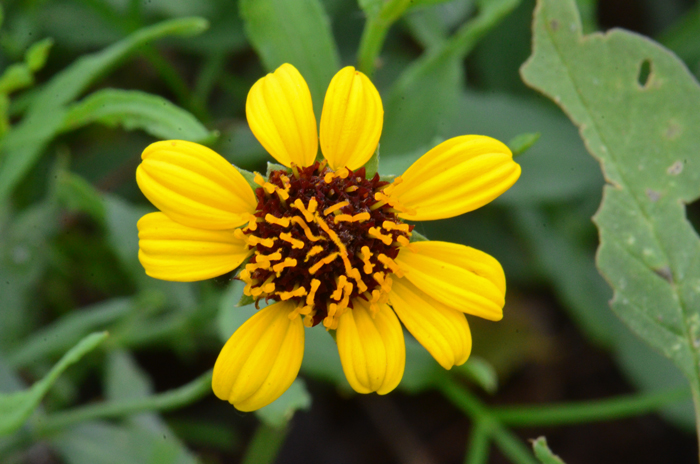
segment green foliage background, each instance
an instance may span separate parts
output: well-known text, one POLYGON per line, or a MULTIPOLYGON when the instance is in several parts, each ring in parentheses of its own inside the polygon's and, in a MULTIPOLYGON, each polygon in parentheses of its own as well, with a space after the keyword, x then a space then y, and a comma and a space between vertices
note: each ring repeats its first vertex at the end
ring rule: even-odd
MULTIPOLYGON (((531 451, 511 429, 604 421, 659 410, 683 435, 697 429, 691 395, 700 404, 700 250, 696 201, 700 182, 700 88, 700 6, 690 1, 643 1, 637 8, 647 16, 646 27, 665 48, 645 37, 621 30, 596 34, 605 5, 589 0, 515 0, 209 0, 196 2, 165 0, 9 0, 4 2, 0 35, 0 462, 30 462, 37 447, 49 447, 56 463, 108 463, 273 462, 295 424, 295 411, 313 411, 315 394, 324 396, 324 404, 343 404, 352 394, 342 372, 333 339, 320 328, 308 330, 302 375, 277 402, 245 417, 210 397, 210 370, 220 346, 256 309, 237 305, 243 290, 232 275, 196 284, 161 282, 147 277, 138 261, 137 219, 152 209, 135 186, 134 173, 142 149, 154 140, 174 138, 206 143, 240 168, 264 172, 268 157, 245 123, 244 106, 248 89, 257 79, 286 61, 295 64, 310 85, 318 120, 327 83, 342 65, 354 65, 373 77, 386 108, 379 173, 398 174, 434 145, 447 138, 468 133, 485 134, 510 143, 524 171, 512 190, 482 210, 451 220, 420 224, 416 230, 430 238, 468 244, 496 256, 505 268, 509 287, 504 321, 495 324, 471 319, 475 352, 467 365, 444 372, 414 340, 407 338, 407 367, 399 391, 423 399, 435 390, 470 419, 471 429, 455 446, 467 449, 465 463, 489 462, 491 443, 513 463, 561 462, 539 438, 531 451), (499 385, 518 385, 518 371, 553 358, 557 342, 540 326, 553 323, 532 308, 543 296, 552 299, 596 350, 608 352, 637 394, 553 406, 499 406, 499 385), (156 359, 165 365, 149 370, 142 359, 156 359)), ((581 461, 557 452, 568 463, 581 461)))

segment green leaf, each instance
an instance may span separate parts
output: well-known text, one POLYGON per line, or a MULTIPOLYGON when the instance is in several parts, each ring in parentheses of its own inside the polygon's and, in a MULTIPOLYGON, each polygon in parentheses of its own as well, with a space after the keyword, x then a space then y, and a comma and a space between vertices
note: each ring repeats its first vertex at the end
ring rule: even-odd
POLYGON ((35 300, 36 296, 35 288, 49 261, 50 249, 49 242, 58 229, 58 212, 56 206, 50 199, 33 205, 19 214, 10 215, 6 218, 0 218, 0 284, 2 299, 2 305, 0 311, 0 349, 7 350, 20 346, 27 334, 38 323, 35 300))
POLYGON ((0 149, 5 154, 0 165, 0 202, 5 200, 17 184, 38 160, 44 149, 60 130, 63 123, 65 110, 64 105, 74 100, 94 82, 143 45, 160 38, 172 35, 186 36, 201 33, 207 26, 207 22, 200 18, 181 18, 160 23, 140 30, 100 52, 84 56, 50 80, 33 99, 25 117, 17 126, 2 139, 0 149))
POLYGON ((0 394, 0 436, 8 435, 21 427, 24 422, 36 408, 44 396, 60 375, 68 367, 77 362, 86 354, 94 349, 108 337, 106 331, 101 333, 94 333, 86 337, 63 356, 60 360, 43 379, 37 382, 29 389, 9 394, 0 394))
POLYGON ((411 152, 427 144, 436 136, 445 134, 445 129, 458 110, 459 98, 464 82, 463 59, 486 33, 494 27, 517 6, 520 0, 495 0, 486 3, 480 10, 478 15, 464 25, 448 40, 426 53, 413 63, 401 74, 385 99, 385 120, 382 137, 383 151, 384 156, 394 156, 411 152))
POLYGON ((524 133, 517 136, 511 139, 507 144, 513 153, 513 157, 520 155, 529 149, 540 139, 541 133, 537 132, 535 133, 524 133))
POLYGON ((296 67, 309 85, 317 120, 319 119, 326 90, 333 76, 341 67, 337 48, 332 35, 329 20, 319 0, 241 0, 239 6, 241 15, 244 20, 246 33, 261 59, 267 71, 271 72, 284 63, 290 63, 296 67))
POLYGON ((99 192, 86 180, 77 174, 66 171, 63 171, 58 174, 56 191, 58 199, 61 205, 69 211, 86 213, 99 223, 104 223, 106 215, 105 207, 99 192))
POLYGON ((256 411, 256 414, 261 421, 271 427, 278 428, 284 427, 291 419, 297 410, 310 410, 312 399, 306 388, 305 383, 302 379, 297 378, 288 389, 279 398, 268 405, 256 411))
POLYGON ((543 436, 539 436, 536 440, 532 441, 533 450, 537 459, 543 464, 566 464, 561 459, 550 450, 547 444, 546 438, 543 436))
POLYGON ((49 52, 53 45, 54 41, 50 38, 46 38, 32 45, 27 51, 25 55, 25 62, 30 71, 34 73, 43 68, 46 62, 49 52))
POLYGON ((540 0, 535 13, 533 54, 521 70, 524 80, 557 102, 579 128, 590 152, 600 162, 607 181, 602 204, 594 219, 600 231, 601 244, 598 253, 598 267, 615 291, 611 309, 638 335, 677 364, 690 382, 696 401, 696 418, 700 419, 700 262, 700 239, 686 218, 684 206, 700 197, 700 159, 697 148, 700 143, 700 88, 685 66, 674 55, 641 36, 620 30, 582 36, 580 21, 573 0, 540 0))
POLYGON ((50 442, 67 464, 120 464, 124 463, 163 464, 194 464, 200 462, 180 445, 173 434, 164 434, 153 431, 146 431, 134 424, 122 425, 116 425, 102 421, 91 421, 70 428, 52 437, 50 442))
POLYGON ((38 359, 56 355, 64 351, 91 332, 98 329, 103 329, 109 324, 128 314, 134 308, 134 301, 130 298, 117 298, 75 311, 71 312, 44 328, 36 332, 24 340, 17 350, 8 355, 9 362, 14 366, 26 366, 38 359))
POLYGON ((203 142, 214 137, 192 114, 173 104, 162 97, 138 91, 131 91, 112 89, 106 89, 95 92, 81 101, 69 106, 62 126, 59 131, 65 132, 96 122, 113 127, 120 126, 127 130, 141 129, 159 139, 177 139, 198 142, 203 142))
POLYGON ((487 392, 492 394, 495 393, 498 387, 498 379, 496 370, 489 362, 484 359, 477 356, 471 356, 467 362, 460 366, 455 366, 455 372, 474 382, 487 392))
POLYGON ((14 64, 8 67, 0 77, 0 93, 4 94, 8 94, 20 89, 33 85, 34 79, 30 70, 23 62, 18 64, 14 64))

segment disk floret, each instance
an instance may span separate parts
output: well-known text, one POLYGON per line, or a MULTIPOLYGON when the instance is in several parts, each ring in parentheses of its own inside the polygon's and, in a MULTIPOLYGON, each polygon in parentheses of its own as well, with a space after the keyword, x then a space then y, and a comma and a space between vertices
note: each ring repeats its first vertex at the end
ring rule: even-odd
POLYGON ((292 166, 291 173, 283 170, 271 171, 268 181, 256 174, 255 182, 260 186, 255 192, 259 204, 249 224, 238 232, 253 251, 252 257, 238 276, 247 284, 243 292, 257 301, 261 299, 280 301, 291 300, 298 302, 297 310, 289 316, 303 315, 305 326, 313 326, 322 321, 326 328, 335 329, 343 312, 352 308, 354 299, 361 298, 367 301, 372 311, 376 312, 380 304, 386 303, 392 284, 392 275, 403 276, 395 261, 400 247, 408 245, 413 226, 402 222, 397 215, 401 207, 390 196, 391 190, 400 180, 390 183, 381 181, 378 174, 367 180, 364 167, 354 171, 344 168, 332 172, 324 161, 307 167, 292 166))

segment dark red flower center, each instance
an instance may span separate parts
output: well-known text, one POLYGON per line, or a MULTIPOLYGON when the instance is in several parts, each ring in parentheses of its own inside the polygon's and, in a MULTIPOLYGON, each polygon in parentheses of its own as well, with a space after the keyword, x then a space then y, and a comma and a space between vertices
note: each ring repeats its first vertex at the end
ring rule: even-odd
POLYGON ((372 310, 386 302, 391 288, 391 273, 402 274, 394 261, 401 246, 408 245, 413 226, 403 223, 384 192, 390 184, 380 180, 378 173, 366 180, 364 167, 354 172, 346 168, 330 171, 325 162, 317 162, 306 168, 292 166, 292 173, 281 170, 272 171, 267 182, 259 175, 255 180, 260 186, 255 192, 258 202, 254 220, 243 229, 243 237, 254 251, 251 259, 238 277, 247 284, 243 293, 257 299, 298 301, 297 314, 305 315, 304 324, 311 326, 323 321, 325 326, 334 329, 341 314, 353 305, 353 299, 360 298, 367 300, 372 310))

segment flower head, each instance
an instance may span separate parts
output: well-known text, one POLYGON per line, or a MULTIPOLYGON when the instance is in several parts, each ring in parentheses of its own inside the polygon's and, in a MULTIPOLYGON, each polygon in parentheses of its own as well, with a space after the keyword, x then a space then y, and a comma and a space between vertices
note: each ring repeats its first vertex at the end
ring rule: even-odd
POLYGON ((471 350, 471 336, 465 313, 496 321, 502 318, 505 294, 505 278, 500 264, 489 255, 466 246, 444 242, 413 240, 413 225, 403 222, 449 218, 481 207, 508 189, 519 178, 520 170, 507 146, 489 137, 470 135, 449 139, 422 156, 402 175, 388 182, 376 174, 368 178, 364 167, 377 149, 383 121, 383 107, 377 90, 365 75, 348 66, 337 73, 327 91, 320 124, 320 144, 324 159, 317 161, 319 140, 310 94, 304 79, 293 66, 286 64, 256 82, 247 97, 246 112, 252 132, 269 153, 286 168, 270 171, 268 178, 256 173, 254 191, 237 169, 207 147, 179 140, 153 143, 143 153, 136 180, 144 194, 162 212, 148 214, 139 221, 139 257, 148 275, 165 280, 190 281, 207 279, 233 271, 247 261, 236 276, 245 283, 244 293, 256 301, 270 303, 241 326, 224 346, 214 367, 213 388, 216 395, 244 411, 255 410, 277 399, 297 377, 303 355, 305 329, 320 325, 335 332, 341 363, 350 385, 358 392, 384 394, 396 388, 403 374, 406 357, 400 321, 446 370, 466 362, 471 350))

